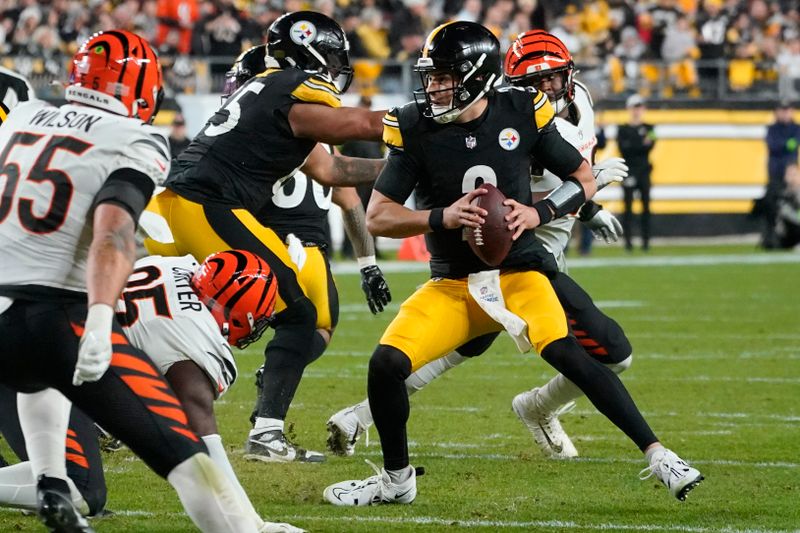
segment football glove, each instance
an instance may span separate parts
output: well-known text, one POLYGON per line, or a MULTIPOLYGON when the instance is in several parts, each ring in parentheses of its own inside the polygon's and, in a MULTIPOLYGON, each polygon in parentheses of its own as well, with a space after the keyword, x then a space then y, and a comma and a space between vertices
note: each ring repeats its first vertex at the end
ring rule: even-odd
POLYGON ((372 313, 376 314, 383 311, 385 306, 391 301, 391 294, 387 283, 380 269, 377 265, 369 265, 360 269, 361 275, 361 287, 366 296, 368 305, 372 313))
POLYGON ((603 240, 607 243, 617 242, 623 234, 623 229, 620 222, 613 214, 603 209, 600 205, 593 202, 588 202, 580 209, 579 218, 583 224, 591 230, 595 238, 599 240, 603 240))
POLYGON ((99 380, 107 370, 111 362, 112 352, 111 334, 114 311, 111 306, 104 304, 93 304, 88 310, 84 331, 79 344, 78 356, 72 382, 74 386, 79 386, 86 382, 94 382, 99 380))
POLYGON ((623 158, 609 158, 595 164, 592 168, 592 173, 596 181, 598 191, 613 183, 618 183, 623 181, 628 175, 628 166, 623 158))

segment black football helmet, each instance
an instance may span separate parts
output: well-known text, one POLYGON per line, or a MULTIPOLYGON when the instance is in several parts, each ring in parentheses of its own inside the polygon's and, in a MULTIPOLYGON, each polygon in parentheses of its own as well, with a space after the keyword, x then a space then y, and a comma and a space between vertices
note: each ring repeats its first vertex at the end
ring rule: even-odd
POLYGON ((440 123, 447 123, 452 121, 487 93, 501 78, 501 69, 500 46, 496 37, 485 27, 477 23, 465 21, 456 21, 444 24, 434 29, 428 36, 414 68, 420 75, 423 87, 414 93, 416 102, 424 116, 429 117, 440 123), (456 81, 450 106, 434 105, 427 90, 430 73, 450 72, 456 81))
POLYGON ((340 93, 345 93, 352 80, 353 74, 349 59, 349 43, 343 30, 334 20, 320 13, 309 11, 298 11, 281 16, 268 29, 267 54, 276 60, 282 68, 297 68, 307 72, 317 73, 327 78, 336 86, 340 93))
POLYGON ((251 48, 241 53, 225 76, 225 84, 223 90, 223 97, 227 97, 232 94, 247 81, 257 74, 267 69, 265 60, 266 56, 266 44, 251 47, 251 48))

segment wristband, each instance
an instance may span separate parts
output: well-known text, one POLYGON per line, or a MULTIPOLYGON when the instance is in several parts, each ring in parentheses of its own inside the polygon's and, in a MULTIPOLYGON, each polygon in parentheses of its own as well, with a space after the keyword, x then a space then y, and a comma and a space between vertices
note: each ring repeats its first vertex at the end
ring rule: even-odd
POLYGON ((553 220, 552 202, 546 199, 534 203, 532 207, 536 210, 539 216, 540 220, 539 226, 544 225, 553 220))
POLYGON ((360 270, 368 266, 373 266, 377 264, 375 255, 369 255, 371 256, 357 257, 357 263, 360 270))
POLYGON ((601 205, 590 200, 585 203, 580 209, 578 213, 578 217, 581 222, 585 222, 591 220, 599 211, 603 209, 601 205))
POLYGON ((444 208, 435 208, 430 211, 428 222, 430 227, 432 231, 436 232, 445 230, 443 222, 443 218, 444 208))

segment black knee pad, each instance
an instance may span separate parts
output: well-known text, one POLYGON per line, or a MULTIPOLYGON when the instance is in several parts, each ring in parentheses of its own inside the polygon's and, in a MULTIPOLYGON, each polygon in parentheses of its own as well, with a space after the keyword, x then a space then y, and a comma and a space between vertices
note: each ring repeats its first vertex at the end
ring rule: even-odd
POLYGON ((500 333, 496 332, 494 333, 489 333, 473 339, 458 347, 455 351, 461 356, 470 358, 479 356, 486 352, 500 333))
POLYGON ((371 358, 369 364, 369 379, 381 381, 404 381, 411 373, 411 361, 406 354, 396 348, 386 345, 378 345, 371 358))

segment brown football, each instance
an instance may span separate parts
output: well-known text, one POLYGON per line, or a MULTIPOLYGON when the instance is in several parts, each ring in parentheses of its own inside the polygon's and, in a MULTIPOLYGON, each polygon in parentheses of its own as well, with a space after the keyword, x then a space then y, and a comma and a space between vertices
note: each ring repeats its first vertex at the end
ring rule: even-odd
POLYGON ((497 266, 505 259, 513 243, 512 238, 513 232, 508 229, 508 222, 503 218, 513 210, 510 206, 503 205, 503 201, 507 199, 504 194, 492 184, 485 183, 478 188, 487 189, 487 193, 476 198, 475 204, 489 212, 484 218, 485 222, 478 228, 467 228, 467 240, 474 253, 489 266, 497 266))

